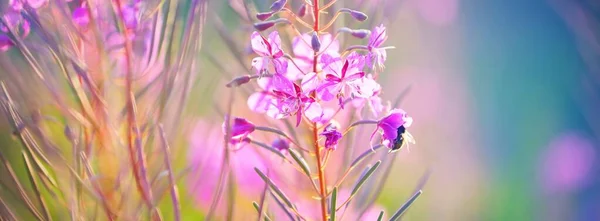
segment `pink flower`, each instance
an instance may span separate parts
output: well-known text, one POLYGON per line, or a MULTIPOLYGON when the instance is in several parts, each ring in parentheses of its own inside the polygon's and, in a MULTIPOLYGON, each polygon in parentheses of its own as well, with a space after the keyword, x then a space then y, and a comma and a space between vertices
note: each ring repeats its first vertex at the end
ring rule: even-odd
POLYGON ((3 34, 0 34, 0 50, 1 52, 9 50, 13 45, 14 45, 9 37, 3 34))
POLYGON ((47 0, 9 0, 8 2, 14 11, 19 11, 23 9, 23 3, 25 3, 29 6, 35 9, 39 8, 46 4, 49 1, 47 0))
POLYGON ((253 59, 252 62, 252 66, 257 70, 257 74, 261 74, 268 71, 271 63, 273 65, 275 72, 281 74, 285 74, 288 64, 286 58, 283 57, 284 54, 281 48, 281 40, 276 30, 269 35, 268 39, 265 38, 257 32, 253 32, 251 36, 251 45, 254 52, 260 56, 253 59))
POLYGON ((86 29, 90 21, 89 15, 88 11, 86 7, 79 7, 74 10, 73 9, 72 18, 73 22, 78 26, 83 28, 86 29))
POLYGON ((375 27, 372 31, 369 41, 368 45, 367 45, 369 52, 367 55, 367 65, 372 68, 377 68, 381 69, 385 67, 383 64, 387 57, 386 48, 382 48, 381 46, 387 38, 386 28, 382 25, 375 27))
POLYGON ((406 141, 414 143, 412 137, 406 130, 412 123, 412 118, 408 116, 404 110, 398 109, 393 109, 387 116, 378 121, 377 125, 377 129, 372 133, 371 139, 376 132, 380 129, 382 130, 382 134, 383 141, 381 142, 393 151, 400 149, 406 141))
MULTIPOLYGON (((189 135, 188 163, 191 169, 190 176, 188 176, 188 189, 200 207, 206 209, 210 206, 215 192, 218 187, 218 181, 223 169, 224 153, 222 136, 219 136, 219 130, 212 125, 200 121, 189 135)), ((229 151, 230 160, 229 164, 232 172, 235 177, 236 186, 240 189, 239 194, 251 198, 258 198, 263 187, 264 183, 254 170, 254 166, 263 171, 267 171, 268 166, 265 160, 260 157, 255 148, 241 148, 234 151, 229 151)), ((218 208, 219 210, 224 209, 224 199, 218 208)))
POLYGON ((22 17, 19 12, 10 11, 3 15, 5 20, 8 27, 0 23, 0 51, 6 51, 11 48, 15 44, 9 36, 11 28, 14 34, 22 39, 27 37, 30 31, 30 25, 28 21, 22 17))
MULTIPOLYGON (((252 123, 243 118, 236 117, 231 121, 230 130, 231 134, 231 138, 236 140, 240 140, 246 137, 255 130, 255 125, 252 123)), ((227 121, 223 122, 222 127, 223 133, 226 133, 226 126, 227 121)), ((228 118, 227 116, 226 119, 228 118)))
MULTIPOLYGON (((297 36, 293 40, 292 44, 294 55, 294 61, 298 67, 294 65, 289 65, 286 76, 291 80, 295 80, 300 79, 303 73, 307 73, 312 72, 313 65, 314 51, 312 47, 304 42, 311 42, 311 35, 307 34, 303 34, 302 37, 297 36)), ((337 39, 333 39, 333 36, 330 34, 326 34, 319 36, 321 48, 319 52, 324 54, 318 58, 318 65, 322 66, 321 61, 323 56, 332 56, 339 57, 339 43, 337 39)))
POLYGON ((331 100, 335 97, 337 97, 341 106, 343 107, 343 102, 344 94, 349 93, 348 89, 352 89, 349 86, 355 81, 364 77, 365 73, 361 71, 364 64, 361 57, 356 54, 353 57, 352 53, 343 63, 340 59, 338 59, 326 65, 324 69, 325 77, 323 84, 316 89, 318 93, 322 95, 321 99, 327 101, 331 100))
POLYGON ((320 135, 325 137, 325 148, 331 150, 335 150, 337 147, 339 141, 342 137, 343 135, 338 131, 336 127, 331 124, 329 124, 320 135))
POLYGON ((258 112, 266 112, 267 115, 276 119, 281 119, 296 114, 296 126, 298 126, 302 118, 303 114, 311 121, 319 121, 323 114, 321 106, 312 98, 307 96, 298 85, 292 82, 281 74, 275 74, 270 81, 270 84, 266 87, 265 91, 255 93, 249 97, 248 104, 251 109, 258 112))
POLYGON ((370 74, 365 77, 358 80, 352 83, 354 90, 355 99, 352 100, 353 105, 357 108, 363 108, 367 103, 369 107, 374 116, 378 116, 384 110, 384 106, 380 97, 378 96, 381 92, 381 86, 373 78, 370 74))

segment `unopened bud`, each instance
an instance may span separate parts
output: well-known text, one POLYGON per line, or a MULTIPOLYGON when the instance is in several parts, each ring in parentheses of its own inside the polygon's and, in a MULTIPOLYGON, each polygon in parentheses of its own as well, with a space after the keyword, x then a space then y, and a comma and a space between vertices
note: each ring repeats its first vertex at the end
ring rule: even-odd
POLYGON ((275 24, 280 23, 290 23, 289 20, 288 20, 284 18, 280 18, 278 19, 261 22, 258 22, 254 24, 255 29, 256 29, 259 31, 263 31, 274 26, 275 24))
POLYGON ((274 12, 264 12, 262 13, 258 13, 256 14, 256 18, 261 21, 263 21, 269 18, 273 15, 274 12))
POLYGON ((304 17, 306 15, 307 9, 307 4, 302 4, 300 8, 298 10, 296 14, 299 17, 304 17))
POLYGON ((343 8, 339 11, 342 12, 349 13, 352 17, 359 21, 363 21, 367 20, 368 16, 364 13, 356 10, 345 8, 343 8))
POLYGON ((225 85, 228 87, 234 87, 239 86, 243 84, 248 83, 250 80, 251 79, 249 75, 243 75, 245 76, 241 76, 234 79, 227 84, 225 85))
POLYGON ((344 32, 348 33, 357 38, 363 39, 364 38, 368 37, 370 34, 371 33, 370 30, 364 29, 350 29, 346 27, 343 27, 339 29, 338 32, 344 32))
POLYGON ((274 2, 273 3, 270 8, 271 10, 275 12, 280 11, 284 7, 287 2, 287 0, 278 0, 274 2))
POLYGON ((311 46, 314 51, 317 52, 320 50, 321 44, 317 33, 315 32, 314 31, 311 39, 311 46))

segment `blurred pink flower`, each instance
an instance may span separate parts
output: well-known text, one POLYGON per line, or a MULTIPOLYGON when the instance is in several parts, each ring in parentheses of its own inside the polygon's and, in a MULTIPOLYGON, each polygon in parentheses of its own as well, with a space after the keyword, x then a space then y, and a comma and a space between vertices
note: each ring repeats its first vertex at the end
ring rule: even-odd
MULTIPOLYGON (((211 203, 218 184, 218 179, 222 172, 224 160, 223 139, 221 132, 216 125, 211 125, 204 122, 198 122, 194 129, 189 135, 188 163, 192 169, 188 176, 188 182, 190 193, 194 195, 198 205, 202 208, 208 209, 211 203)), ((230 159, 229 164, 234 175, 236 184, 240 190, 239 193, 248 197, 254 198, 258 197, 264 187, 264 183, 254 170, 255 166, 263 171, 268 171, 267 163, 257 154, 254 148, 241 148, 234 151, 228 150, 230 159)))
POLYGON ((593 143, 585 137, 575 133, 567 133, 559 136, 552 140, 542 157, 540 172, 542 177, 542 184, 548 192, 567 192, 572 191, 582 186, 588 179, 593 165, 595 161, 595 151, 593 143))

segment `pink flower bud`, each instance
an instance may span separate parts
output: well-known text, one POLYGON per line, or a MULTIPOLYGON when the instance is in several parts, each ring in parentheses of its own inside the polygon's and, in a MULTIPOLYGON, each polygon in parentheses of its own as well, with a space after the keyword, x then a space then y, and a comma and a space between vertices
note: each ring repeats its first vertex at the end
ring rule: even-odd
POLYGON ((274 2, 273 3, 270 8, 271 10, 275 12, 280 11, 284 7, 287 2, 287 0, 278 0, 274 2))
POLYGON ((283 18, 278 18, 280 19, 271 20, 262 22, 258 22, 254 24, 255 29, 256 29, 259 31, 263 31, 272 27, 276 24, 279 23, 290 23, 287 19, 283 18))
POLYGON ((306 4, 302 4, 300 8, 298 10, 296 14, 299 17, 304 17, 306 14, 307 10, 307 6, 306 4))
POLYGON ((269 12, 257 13, 256 16, 257 19, 261 21, 263 21, 271 17, 274 13, 275 12, 271 11, 269 12))
POLYGON ((346 8, 340 9, 340 12, 343 12, 348 13, 354 18, 359 21, 364 21, 369 17, 364 13, 359 11, 346 8))
POLYGON ((348 33, 357 38, 363 39, 364 38, 368 37, 370 34, 371 33, 370 30, 362 29, 350 29, 346 27, 343 27, 339 29, 338 32, 344 32, 348 33))
MULTIPOLYGON (((255 130, 255 125, 252 123, 243 118, 235 117, 231 123, 230 128, 231 137, 234 138, 243 138, 247 136, 252 132, 255 130)), ((227 121, 225 121, 222 126, 223 127, 223 131, 225 134, 226 130, 226 125, 227 121)), ((226 120, 228 120, 228 117, 226 117, 226 120)))
POLYGON ((280 138, 276 138, 272 143, 272 147, 280 151, 284 151, 289 149, 290 145, 290 142, 288 140, 280 138))

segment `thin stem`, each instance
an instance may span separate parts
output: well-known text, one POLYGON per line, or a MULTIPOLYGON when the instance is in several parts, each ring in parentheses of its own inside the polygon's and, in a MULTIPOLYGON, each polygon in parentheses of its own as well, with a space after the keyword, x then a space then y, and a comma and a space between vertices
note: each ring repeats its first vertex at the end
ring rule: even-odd
POLYGON ((334 5, 337 0, 331 0, 331 1, 327 3, 327 4, 320 8, 322 9, 319 10, 323 11, 334 5))
MULTIPOLYGON (((326 189, 326 183, 324 175, 324 166, 322 165, 320 149, 318 139, 318 129, 317 124, 313 121, 312 126, 315 154, 317 164, 319 185, 320 189, 320 199, 322 219, 324 221, 326 221, 328 216, 327 210, 326 189)), ((319 0, 313 0, 313 10, 314 22, 313 31, 319 34, 319 16, 320 12, 319 7, 319 0)), ((313 58, 313 72, 317 73, 317 63, 319 55, 315 50, 313 58)))
POLYGON ((139 191, 144 201, 152 212, 152 218, 158 218, 159 214, 153 205, 152 193, 148 184, 145 172, 144 157, 141 148, 141 138, 139 128, 137 124, 135 109, 134 96, 132 89, 133 75, 131 54, 132 50, 132 44, 128 36, 128 32, 124 23, 125 17, 123 13, 121 1, 120 0, 116 0, 116 4, 119 18, 119 26, 123 29, 122 33, 125 40, 126 79, 126 84, 125 91, 127 111, 127 137, 130 159, 135 180, 139 191))
POLYGON ((289 9, 288 8, 284 8, 278 13, 285 12, 286 12, 293 17, 294 17, 295 21, 296 21, 302 25, 303 26, 307 28, 311 28, 311 25, 310 25, 304 21, 293 12, 289 9))

